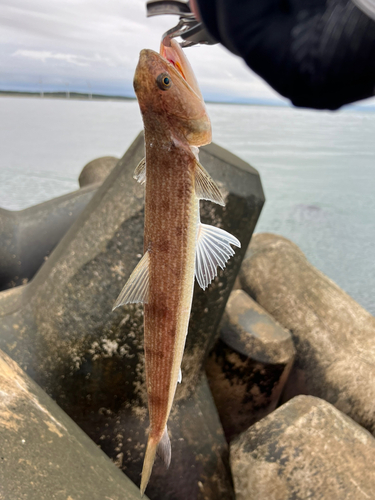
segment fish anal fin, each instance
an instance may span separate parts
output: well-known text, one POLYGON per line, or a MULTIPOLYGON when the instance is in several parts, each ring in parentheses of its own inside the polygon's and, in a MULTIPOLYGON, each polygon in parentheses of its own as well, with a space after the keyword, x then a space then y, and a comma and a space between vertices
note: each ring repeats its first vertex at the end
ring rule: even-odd
POLYGON ((132 273, 118 297, 112 309, 113 310, 122 305, 132 303, 147 303, 148 299, 149 281, 149 253, 146 252, 132 273))
POLYGON ((139 163, 136 168, 134 172, 133 177, 138 182, 141 184, 144 184, 146 180, 146 158, 144 157, 139 163))
POLYGON ((195 265, 195 275, 199 285, 204 289, 208 286, 217 275, 217 267, 219 266, 224 269, 227 261, 235 253, 231 246, 241 247, 239 240, 224 230, 210 225, 200 224, 198 232, 195 265))
POLYGON ((171 445, 167 429, 167 426, 166 426, 161 439, 158 444, 157 449, 157 454, 162 460, 166 467, 167 468, 169 467, 171 459, 171 445))
POLYGON ((225 203, 221 193, 216 183, 215 182, 201 164, 197 160, 196 164, 195 179, 195 190, 196 196, 200 199, 211 201, 225 207, 225 203))

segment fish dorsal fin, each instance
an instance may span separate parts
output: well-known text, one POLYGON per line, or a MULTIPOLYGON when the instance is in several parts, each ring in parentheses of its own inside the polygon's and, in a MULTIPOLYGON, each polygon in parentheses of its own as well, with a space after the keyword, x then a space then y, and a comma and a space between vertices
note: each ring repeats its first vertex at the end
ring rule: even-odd
POLYGON ((217 275, 217 267, 225 268, 226 263, 235 252, 230 245, 241 247, 239 240, 224 230, 210 225, 200 224, 198 231, 195 265, 195 275, 199 285, 203 290, 207 287, 217 275))
POLYGON ((147 303, 149 286, 149 253, 146 252, 130 276, 127 282, 118 297, 112 309, 113 310, 122 305, 132 303, 147 303))
POLYGON ((201 164, 197 160, 196 164, 197 166, 195 176, 195 190, 196 196, 200 199, 208 200, 218 204, 225 207, 225 203, 218 187, 215 182, 201 164))
POLYGON ((133 178, 137 180, 140 184, 144 184, 146 180, 146 158, 144 157, 139 163, 136 168, 133 175, 133 178))

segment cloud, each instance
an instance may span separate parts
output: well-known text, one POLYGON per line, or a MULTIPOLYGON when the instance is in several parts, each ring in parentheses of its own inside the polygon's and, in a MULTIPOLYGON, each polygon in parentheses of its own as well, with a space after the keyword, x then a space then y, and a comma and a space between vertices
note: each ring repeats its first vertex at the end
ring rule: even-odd
POLYGON ((79 66, 89 66, 93 62, 106 62, 110 65, 110 60, 99 55, 95 55, 94 57, 87 57, 73 54, 55 53, 49 51, 27 50, 18 49, 17 51, 12 54, 12 57, 24 57, 30 59, 38 60, 46 63, 50 59, 54 59, 59 61, 63 61, 67 63, 79 66))

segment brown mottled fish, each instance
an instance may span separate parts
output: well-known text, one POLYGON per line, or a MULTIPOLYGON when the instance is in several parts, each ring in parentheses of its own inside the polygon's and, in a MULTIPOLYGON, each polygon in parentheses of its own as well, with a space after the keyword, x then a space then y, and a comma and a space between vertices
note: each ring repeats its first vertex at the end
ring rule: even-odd
POLYGON ((115 303, 114 308, 127 303, 144 303, 144 342, 150 429, 144 462, 140 490, 143 495, 150 477, 156 453, 169 465, 171 457, 171 448, 167 428, 167 423, 178 382, 181 378, 180 368, 185 344, 193 295, 194 276, 204 290, 216 276, 218 265, 223 269, 227 261, 234 253, 230 245, 240 246, 240 242, 224 230, 200 223, 199 210, 199 199, 206 199, 224 206, 224 201, 216 184, 198 161, 198 147, 211 142, 211 126, 202 97, 192 70, 182 50, 176 41, 167 39, 162 44, 160 54, 150 50, 142 50, 134 79, 134 86, 143 118, 146 156, 136 169, 134 177, 146 186, 145 205, 144 255, 131 275, 115 303))

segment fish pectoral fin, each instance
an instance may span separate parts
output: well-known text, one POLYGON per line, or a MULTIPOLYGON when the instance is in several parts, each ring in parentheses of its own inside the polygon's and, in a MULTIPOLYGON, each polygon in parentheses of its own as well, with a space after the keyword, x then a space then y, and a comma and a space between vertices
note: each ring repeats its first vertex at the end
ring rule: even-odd
POLYGON ((166 425, 162 438, 158 444, 157 450, 157 454, 162 460, 167 468, 169 467, 171 459, 171 445, 167 429, 166 425))
POLYGON ((197 160, 196 164, 197 166, 195 176, 195 188, 196 196, 200 199, 211 201, 225 207, 225 203, 221 193, 216 183, 215 182, 201 164, 197 160))
POLYGON ((147 303, 149 286, 149 253, 146 252, 130 276, 127 282, 118 297, 112 309, 113 310, 122 305, 132 303, 147 303))
POLYGON ((230 245, 241 247, 239 240, 224 230, 216 227, 199 223, 195 263, 195 275, 199 285, 204 290, 210 284, 217 274, 217 267, 225 268, 226 263, 235 252, 230 245))
POLYGON ((144 157, 139 163, 136 168, 134 172, 133 177, 138 182, 141 184, 144 184, 146 180, 146 158, 144 157))

